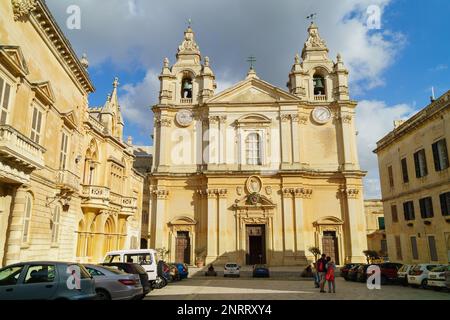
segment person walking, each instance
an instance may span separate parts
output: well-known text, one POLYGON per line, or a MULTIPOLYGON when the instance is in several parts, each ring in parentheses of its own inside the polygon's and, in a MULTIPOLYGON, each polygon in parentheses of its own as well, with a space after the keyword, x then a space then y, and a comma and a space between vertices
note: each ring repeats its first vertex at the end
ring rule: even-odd
POLYGON ((327 263, 326 258, 326 254, 322 254, 321 258, 317 261, 317 271, 319 275, 320 282, 319 283, 320 291, 321 293, 325 293, 325 292, 324 288, 326 279, 325 278, 327 270, 326 269, 326 265, 327 263))
POLYGON ((327 265, 327 272, 325 277, 328 284, 328 293, 331 293, 331 289, 333 293, 336 293, 335 280, 335 276, 336 266, 334 262, 330 259, 331 260, 327 265))
POLYGON ((317 262, 313 262, 311 265, 311 270, 313 274, 313 276, 315 288, 319 288, 320 284, 320 278, 317 269, 317 262))

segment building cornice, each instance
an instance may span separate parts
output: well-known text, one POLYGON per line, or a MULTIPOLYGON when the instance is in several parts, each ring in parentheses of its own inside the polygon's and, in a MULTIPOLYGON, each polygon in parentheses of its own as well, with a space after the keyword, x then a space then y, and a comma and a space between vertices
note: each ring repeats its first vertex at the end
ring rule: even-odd
POLYGON ((14 19, 24 21, 28 19, 52 50, 57 58, 65 68, 68 73, 86 94, 96 91, 86 70, 81 63, 67 38, 57 24, 46 4, 43 0, 11 0, 13 7, 14 19))
POLYGON ((377 153, 384 149, 396 141, 410 132, 416 130, 430 120, 443 113, 449 110, 450 104, 450 91, 447 91, 446 93, 409 119, 397 128, 389 133, 379 141, 377 143, 377 148, 372 152, 377 153))

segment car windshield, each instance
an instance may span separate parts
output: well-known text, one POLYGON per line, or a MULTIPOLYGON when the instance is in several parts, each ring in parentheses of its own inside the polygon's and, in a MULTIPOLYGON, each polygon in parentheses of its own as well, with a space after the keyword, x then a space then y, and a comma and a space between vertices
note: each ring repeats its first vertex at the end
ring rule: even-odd
POLYGON ((104 262, 105 263, 110 263, 121 262, 120 259, 120 255, 109 255, 105 257, 104 262))
POLYGON ((407 271, 409 266, 408 265, 404 265, 397 271, 402 272, 406 272, 407 271))
POLYGON ((108 266, 103 266, 100 268, 108 271, 114 274, 119 275, 126 274, 126 273, 122 271, 117 268, 112 267, 108 266))
POLYGON ((229 268, 237 268, 237 264, 227 264, 226 267, 229 268))
POLYGON ((21 273, 24 267, 25 266, 15 266, 13 267, 9 267, 4 269, 0 271, 0 286, 12 285, 16 284, 21 273))
POLYGON ((425 268, 427 268, 427 270, 431 271, 436 268, 441 266, 433 265, 429 265, 425 268))

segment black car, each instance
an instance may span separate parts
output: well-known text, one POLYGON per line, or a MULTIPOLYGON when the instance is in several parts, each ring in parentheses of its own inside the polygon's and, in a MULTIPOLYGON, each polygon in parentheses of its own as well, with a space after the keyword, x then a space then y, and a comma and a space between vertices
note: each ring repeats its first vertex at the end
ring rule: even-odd
POLYGON ((359 266, 362 264, 354 263, 350 263, 345 265, 340 269, 340 273, 342 277, 346 280, 348 280, 348 275, 349 271, 354 267, 359 266))
POLYGON ((149 281, 147 272, 145 270, 141 265, 134 263, 103 263, 102 266, 116 267, 117 269, 130 274, 135 274, 139 275, 143 289, 143 294, 142 298, 144 298, 151 290, 152 289, 149 281))
POLYGON ((367 280, 367 270, 369 266, 368 264, 363 264, 365 265, 360 265, 357 269, 356 273, 357 273, 356 277, 356 281, 361 282, 366 282, 367 280))
POLYGON ((351 281, 357 281, 357 272, 360 266, 361 265, 356 265, 349 269, 349 272, 348 270, 347 275, 346 280, 351 281))

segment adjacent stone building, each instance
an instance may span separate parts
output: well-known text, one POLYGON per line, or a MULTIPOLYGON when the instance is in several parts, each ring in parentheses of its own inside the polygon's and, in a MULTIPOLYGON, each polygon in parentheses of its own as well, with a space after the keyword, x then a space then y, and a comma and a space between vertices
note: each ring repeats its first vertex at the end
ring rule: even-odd
POLYGON ((365 200, 365 209, 367 229, 367 234, 368 250, 376 251, 381 257, 387 256, 387 243, 386 238, 384 217, 383 206, 382 201, 378 199, 371 199, 369 200, 365 200))
POLYGON ((0 242, 0 266, 20 261, 39 260, 87 261, 98 262, 106 250, 139 246, 143 177, 132 169, 134 157, 132 147, 122 141, 123 124, 117 99, 117 81, 114 82, 114 89, 104 108, 92 110, 88 108, 88 95, 95 90, 86 69, 88 65, 86 57, 80 61, 53 18, 44 1, 0 1, 0 242))
POLYGON ((449 91, 408 120, 396 123, 396 128, 379 141, 375 152, 378 156, 386 228, 388 251, 390 260, 405 263, 450 263, 450 176, 448 146, 450 139, 450 91, 449 91))
POLYGON ((244 265, 265 262, 271 265, 303 265, 314 258, 308 250, 311 246, 318 246, 338 263, 366 261, 362 251, 367 249, 362 180, 366 173, 360 169, 356 144, 355 114, 357 103, 349 98, 348 73, 340 55, 333 62, 328 56, 328 49, 315 24, 311 24, 302 54, 296 56, 290 73, 287 91, 276 87, 259 78, 252 67, 243 81, 216 95, 215 77, 208 57, 202 57, 192 29, 187 29, 172 66, 166 57, 160 77, 161 86, 159 103, 153 107, 155 126, 154 164, 150 180, 150 247, 168 250, 168 258, 172 261, 219 263, 234 261, 244 265))

